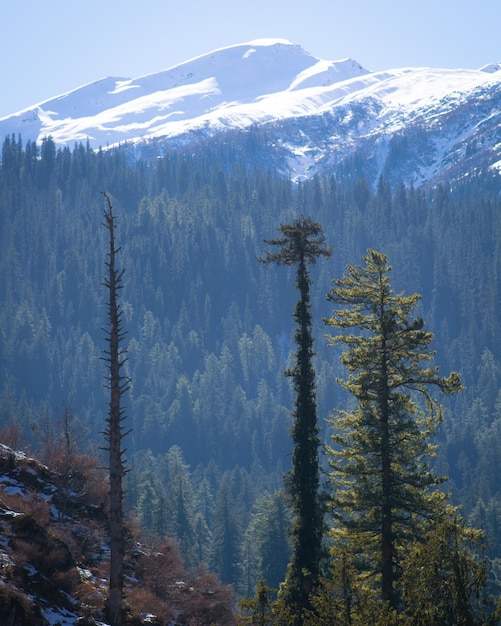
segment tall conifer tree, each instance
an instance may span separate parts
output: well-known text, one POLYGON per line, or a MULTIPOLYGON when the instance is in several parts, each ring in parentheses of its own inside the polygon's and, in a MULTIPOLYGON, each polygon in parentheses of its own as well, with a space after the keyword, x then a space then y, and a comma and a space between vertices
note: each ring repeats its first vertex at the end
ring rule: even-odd
POLYGON ((384 254, 370 249, 365 257, 365 266, 348 266, 348 272, 342 279, 336 280, 327 297, 333 303, 343 306, 324 322, 342 333, 329 338, 331 345, 343 344, 347 347, 340 358, 350 374, 339 383, 357 399, 357 407, 348 411, 337 411, 332 421, 334 428, 332 455, 333 508, 339 523, 335 536, 349 545, 360 558, 359 567, 372 576, 374 588, 379 588, 381 600, 396 609, 399 600, 397 580, 406 546, 426 532, 428 520, 437 520, 445 511, 446 495, 433 489, 442 482, 429 467, 429 458, 434 455, 435 447, 429 442, 440 420, 440 407, 430 396, 430 387, 436 387, 445 394, 454 394, 461 390, 459 375, 454 372, 448 377, 439 377, 438 367, 423 367, 422 363, 431 360, 435 354, 428 349, 434 334, 424 330, 423 319, 409 318, 420 297, 417 293, 409 296, 394 293, 391 287, 389 273, 391 269, 384 254), (425 401, 418 404, 419 396, 425 401))
POLYGON ((223 583, 231 584, 237 583, 240 574, 239 567, 240 560, 241 530, 228 475, 223 480, 217 496, 215 506, 210 565, 219 576, 223 583))
POLYGON ((297 347, 294 366, 285 374, 292 377, 296 394, 293 425, 291 431, 294 445, 291 470, 286 482, 293 506, 294 518, 292 530, 292 553, 282 597, 292 616, 293 622, 296 626, 303 624, 305 610, 311 610, 310 597, 318 582, 320 572, 321 550, 323 530, 323 513, 319 495, 319 463, 318 456, 319 440, 316 408, 315 371, 312 364, 313 350, 312 318, 310 310, 310 290, 311 280, 307 265, 314 264, 319 256, 329 257, 332 251, 325 246, 325 238, 320 225, 309 218, 301 217, 291 223, 279 226, 283 238, 264 240, 267 245, 278 248, 276 252, 268 251, 260 261, 264 263, 276 263, 280 265, 297 266, 296 285, 300 295, 294 311, 294 320, 296 324, 295 340, 297 347))

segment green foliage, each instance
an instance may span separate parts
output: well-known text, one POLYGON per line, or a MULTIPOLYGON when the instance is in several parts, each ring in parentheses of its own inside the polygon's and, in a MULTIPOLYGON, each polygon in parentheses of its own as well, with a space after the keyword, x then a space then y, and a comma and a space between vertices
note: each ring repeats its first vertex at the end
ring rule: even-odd
POLYGON ((224 583, 238 581, 240 573, 239 564, 240 560, 241 530, 236 512, 236 506, 232 495, 228 478, 222 483, 216 498, 210 563, 212 570, 216 572, 224 583))
POLYGON ((239 616, 237 623, 240 625, 265 626, 276 623, 273 613, 273 597, 274 590, 266 585, 265 581, 262 577, 257 583, 255 597, 250 599, 242 599, 239 603, 240 608, 243 612, 243 615, 239 616))
MULTIPOLYGON (((40 446, 40 428, 47 423, 57 424, 62 407, 69 407, 81 429, 81 452, 94 452, 99 444, 106 404, 100 364, 105 295, 100 287, 106 242, 98 219, 102 212, 101 189, 109 189, 120 217, 119 224, 126 277, 121 301, 128 342, 127 374, 133 380, 126 408, 133 435, 127 442, 131 471, 127 476, 127 504, 141 515, 143 482, 153 489, 153 535, 172 534, 179 493, 172 493, 164 456, 175 444, 181 449, 191 490, 183 492, 191 527, 195 529, 196 561, 208 561, 214 522, 214 503, 223 474, 229 473, 236 514, 242 533, 241 555, 246 555, 246 533, 256 499, 264 492, 274 493, 291 466, 290 413, 294 395, 283 373, 294 361, 294 338, 290 330, 290 311, 294 305, 289 265, 281 272, 263 271, 254 261, 262 252, 262 240, 280 223, 288 224, 305 212, 321 223, 337 254, 311 268, 312 333, 320 339, 324 331, 319 320, 327 314, 325 298, 332 276, 340 276, 346 263, 356 263, 368 247, 387 251, 399 273, 394 277, 396 290, 410 285, 422 295, 417 311, 435 333, 436 362, 447 371, 459 369, 467 391, 445 403, 437 456, 431 462, 437 473, 447 475, 455 503, 462 503, 467 519, 481 497, 486 507, 500 500, 498 371, 501 363, 501 279, 501 203, 498 176, 475 174, 457 188, 446 186, 434 190, 391 188, 384 179, 375 189, 346 169, 346 179, 321 178, 294 184, 274 172, 246 165, 243 153, 232 148, 230 136, 222 144, 200 145, 195 155, 180 150, 150 161, 134 162, 125 149, 92 152, 87 145, 58 149, 46 139, 43 146, 11 136, 3 142, 0 170, 0 428, 5 434, 15 424, 20 445, 30 444, 34 454, 40 446)), ((319 439, 327 440, 330 427, 323 429, 323 419, 333 407, 350 408, 347 393, 332 382, 339 374, 338 351, 317 340, 314 358, 319 439)), ((501 559, 500 543, 494 522, 488 521, 486 531, 490 559, 501 559)), ((256 153, 265 133, 252 128, 245 148, 256 153)), ((246 569, 239 568, 238 581, 247 593, 246 569)))
POLYGON ((431 397, 429 388, 434 386, 448 394, 454 394, 461 390, 458 373, 445 378, 438 376, 438 368, 425 368, 420 363, 433 359, 428 347, 434 335, 423 329, 424 323, 421 318, 409 318, 420 297, 416 294, 409 296, 394 293, 391 287, 386 256, 373 250, 368 250, 364 266, 348 266, 348 272, 343 278, 335 281, 327 299, 343 306, 324 322, 342 333, 328 339, 331 345, 343 344, 347 347, 340 357, 348 372, 348 378, 338 382, 357 399, 354 410, 339 410, 331 421, 334 431, 330 453, 332 505, 338 523, 332 532, 338 540, 350 542, 357 549, 359 566, 373 577, 373 584, 380 589, 382 600, 394 608, 398 606, 397 582, 402 560, 408 545, 426 531, 427 520, 436 518, 443 509, 445 496, 434 489, 441 482, 429 467, 429 459, 436 450, 430 443, 440 417, 439 407, 431 397), (418 405, 419 396, 423 397, 424 405, 418 405))
POLYGON ((261 579, 271 587, 277 589, 284 579, 290 557, 290 544, 288 532, 292 521, 285 494, 282 490, 272 493, 265 492, 256 499, 244 540, 243 558, 245 589, 246 595, 249 595, 261 579))
POLYGON ((448 510, 444 516, 430 527, 425 536, 423 542, 417 542, 412 545, 405 559, 401 581, 403 601, 412 624, 418 626, 440 626, 453 625, 470 626, 495 623, 494 607, 489 607, 485 591, 487 574, 487 563, 478 556, 481 551, 482 532, 466 527, 465 521, 460 518, 455 510, 448 510))
POLYGON ((316 263, 318 257, 329 257, 332 251, 325 246, 325 238, 320 225, 309 218, 301 218, 280 227, 283 238, 264 240, 267 245, 279 247, 277 252, 267 252, 261 262, 297 266, 296 287, 300 294, 294 313, 294 320, 297 325, 295 335, 296 350, 294 364, 285 374, 292 377, 296 394, 293 425, 291 431, 294 445, 292 457, 292 470, 286 480, 287 491, 291 499, 294 517, 291 533, 292 541, 292 554, 288 569, 285 585, 282 593, 286 603, 295 615, 294 624, 302 624, 303 610, 311 608, 309 597, 318 583, 322 548, 323 524, 323 512, 319 496, 319 464, 318 451, 320 443, 316 409, 315 384, 315 372, 312 364, 313 344, 310 290, 311 280, 307 265, 316 263))

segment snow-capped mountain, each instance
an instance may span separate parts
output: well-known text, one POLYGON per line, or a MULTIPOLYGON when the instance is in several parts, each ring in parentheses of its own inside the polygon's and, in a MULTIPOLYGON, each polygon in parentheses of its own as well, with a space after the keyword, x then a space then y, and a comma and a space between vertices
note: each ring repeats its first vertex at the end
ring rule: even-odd
POLYGON ((317 172, 338 172, 350 166, 374 181, 381 173, 415 184, 464 175, 479 167, 497 167, 501 160, 501 66, 494 63, 478 70, 418 68, 404 68, 372 73, 353 60, 327 61, 316 58, 291 42, 274 39, 255 41, 220 49, 157 73, 133 79, 109 77, 84 86, 0 120, 0 136, 20 134, 23 141, 40 141, 49 134, 57 144, 73 146, 77 142, 87 142, 95 148, 127 143, 137 146, 156 144, 159 151, 226 131, 266 125, 268 155, 283 172, 296 178, 308 177, 317 172))

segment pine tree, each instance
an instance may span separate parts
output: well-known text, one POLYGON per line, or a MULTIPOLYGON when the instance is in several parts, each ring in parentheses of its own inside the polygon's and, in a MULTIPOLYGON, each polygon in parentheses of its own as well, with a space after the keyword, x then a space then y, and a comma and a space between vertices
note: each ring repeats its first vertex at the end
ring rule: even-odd
POLYGON ((123 507, 123 478, 126 472, 123 444, 125 414, 122 405, 122 397, 129 388, 129 378, 123 375, 123 367, 126 361, 125 353, 126 349, 121 346, 125 335, 122 326, 122 315, 118 300, 118 294, 122 286, 123 270, 116 269, 116 256, 120 249, 116 247, 115 234, 116 219, 109 196, 104 194, 108 208, 104 211, 105 225, 109 233, 109 248, 107 264, 108 274, 103 283, 109 293, 107 338, 108 349, 104 351, 108 372, 106 379, 106 386, 110 391, 109 410, 105 432, 105 438, 109 445, 105 448, 109 453, 110 492, 109 497, 110 535, 110 573, 107 609, 111 626, 118 626, 122 625, 125 543, 124 514, 123 507))
POLYGON ((212 539, 210 566, 218 575, 223 583, 230 584, 237 584, 240 576, 239 566, 240 560, 241 530, 237 515, 235 501, 232 495, 228 475, 222 481, 216 498, 212 539))
POLYGON ((416 542, 409 551, 403 564, 402 585, 402 597, 410 623, 416 626, 478 626, 499 623, 499 616, 486 595, 487 563, 485 559, 479 557, 483 535, 481 531, 468 527, 454 508, 450 507, 445 516, 430 527, 423 542, 416 542))
POLYGON ((360 557, 359 567, 373 577, 373 584, 379 588, 381 599, 395 609, 398 605, 397 581, 404 548, 426 530, 425 519, 437 519, 444 511, 446 495, 434 489, 441 481, 428 466, 435 447, 429 442, 440 420, 440 407, 430 396, 430 387, 436 387, 445 394, 454 394, 461 390, 459 375, 454 372, 447 378, 439 376, 438 367, 424 368, 421 362, 431 360, 435 354, 428 349, 434 334, 423 329, 424 323, 421 318, 408 319, 421 296, 415 294, 408 296, 393 293, 389 273, 391 269, 385 255, 369 249, 363 266, 348 266, 348 272, 341 280, 336 280, 327 297, 333 303, 343 305, 324 323, 342 333, 328 339, 331 345, 345 344, 346 348, 340 359, 349 372, 348 378, 338 382, 355 397, 357 404, 353 410, 336 412, 332 420, 334 431, 331 455, 332 506, 338 517, 337 539, 355 547, 360 557), (418 404, 419 396, 425 401, 418 404))
POLYGON ((284 577, 290 557, 290 544, 287 530, 290 524, 290 517, 283 490, 271 492, 266 492, 259 496, 254 504, 251 517, 245 538, 244 562, 246 587, 245 592, 250 595, 261 577, 267 585, 273 588, 278 588, 284 577))
POLYGON ((265 240, 265 244, 279 248, 278 252, 267 252, 260 262, 297 267, 296 286, 300 294, 295 308, 294 319, 297 325, 295 334, 296 350, 294 367, 285 373, 292 377, 296 394, 293 425, 291 430, 294 445, 292 461, 292 470, 286 481, 295 516, 292 529, 292 554, 282 598, 294 617, 294 625, 303 624, 304 611, 311 609, 310 596, 318 583, 322 548, 323 524, 323 512, 319 494, 319 462, 318 458, 319 438, 319 427, 317 422, 315 384, 315 371, 312 364, 313 350, 312 319, 310 308, 310 277, 307 264, 314 264, 319 256, 330 257, 331 249, 327 248, 321 226, 308 218, 302 217, 280 227, 283 238, 265 240))
POLYGON ((273 613, 273 605, 272 598, 274 590, 267 585, 264 578, 260 578, 257 583, 255 597, 248 599, 243 599, 238 604, 245 614, 239 617, 238 622, 239 626, 243 626, 247 624, 250 626, 267 626, 276 622, 273 613))

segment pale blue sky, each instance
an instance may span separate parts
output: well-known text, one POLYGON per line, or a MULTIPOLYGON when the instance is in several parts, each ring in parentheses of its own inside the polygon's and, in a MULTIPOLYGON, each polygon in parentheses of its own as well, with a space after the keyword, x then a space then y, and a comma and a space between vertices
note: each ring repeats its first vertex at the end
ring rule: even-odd
POLYGON ((217 48, 265 37, 277 37, 291 40, 315 56, 330 60, 352 57, 370 71, 407 66, 426 66, 476 69, 488 63, 501 61, 501 0, 315 0, 20 0, 2 0, 0 10, 0 117, 4 116, 108 75, 132 77, 155 72, 217 48))

